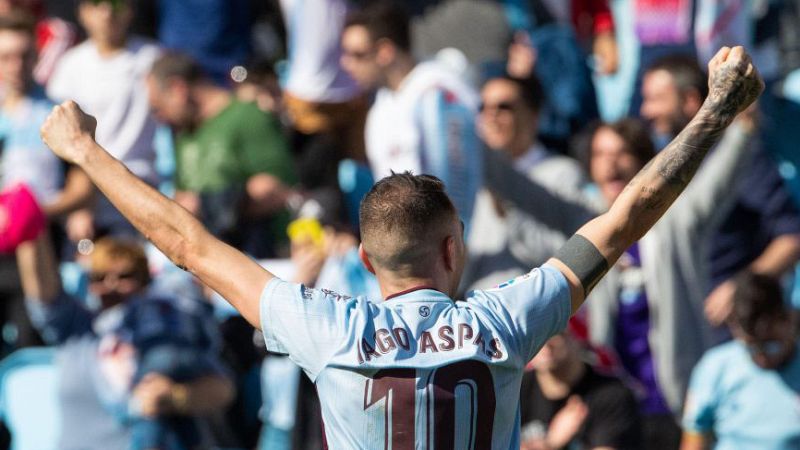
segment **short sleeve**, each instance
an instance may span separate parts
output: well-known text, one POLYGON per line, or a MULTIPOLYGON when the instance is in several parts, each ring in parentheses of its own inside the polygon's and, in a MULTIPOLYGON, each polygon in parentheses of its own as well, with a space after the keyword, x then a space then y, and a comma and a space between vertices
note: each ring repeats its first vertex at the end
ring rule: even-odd
POLYGON ((474 301, 489 313, 502 329, 508 333, 509 341, 515 343, 515 349, 521 364, 525 364, 535 355, 548 339, 564 330, 571 315, 571 298, 569 285, 563 274, 552 266, 546 264, 524 275, 508 281, 495 288, 483 291, 475 291, 468 301, 474 301))
POLYGON ((260 298, 260 315, 262 330, 268 350, 275 353, 286 354, 305 371, 313 381, 318 373, 337 350, 341 349, 358 314, 359 300, 324 289, 312 289, 300 284, 291 283, 275 278, 267 284, 260 298))
POLYGON ((718 380, 719 368, 716 358, 710 358, 708 354, 698 363, 692 373, 688 390, 682 422, 685 431, 704 434, 713 430, 718 397, 717 389, 719 385, 718 380))

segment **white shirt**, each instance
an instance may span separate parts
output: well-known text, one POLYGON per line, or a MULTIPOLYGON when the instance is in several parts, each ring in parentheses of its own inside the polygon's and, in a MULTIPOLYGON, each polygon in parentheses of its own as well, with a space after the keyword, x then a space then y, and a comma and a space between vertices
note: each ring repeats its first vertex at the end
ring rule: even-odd
POLYGON ((475 129, 475 119, 479 98, 475 90, 464 81, 461 75, 440 61, 428 61, 417 65, 406 77, 396 91, 385 88, 380 90, 368 115, 366 126, 366 151, 374 178, 378 180, 395 172, 410 171, 415 174, 432 174, 442 179, 462 218, 467 222, 471 217, 475 196, 482 183, 482 167, 481 144, 475 129))
POLYGON ((153 144, 156 123, 150 112, 145 82, 146 77, 159 52, 158 47, 141 39, 131 38, 124 49, 109 57, 101 57, 94 43, 88 40, 69 51, 62 57, 47 86, 47 94, 56 101, 75 100, 87 113, 96 117, 98 122, 96 136, 97 142, 128 167, 136 175, 152 183, 156 183, 157 177, 154 167, 155 154, 153 144))

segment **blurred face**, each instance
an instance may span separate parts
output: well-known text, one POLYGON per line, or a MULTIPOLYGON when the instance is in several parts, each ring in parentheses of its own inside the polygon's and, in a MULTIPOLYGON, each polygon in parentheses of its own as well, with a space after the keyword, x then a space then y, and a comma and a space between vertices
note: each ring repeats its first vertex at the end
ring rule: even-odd
POLYGON ((133 265, 130 261, 122 260, 113 260, 103 267, 93 267, 89 275, 90 284, 89 287, 92 293, 100 299, 103 308, 108 308, 124 302, 132 295, 141 290, 144 286, 138 277, 133 265))
POLYGON ((502 79, 494 79, 486 83, 482 90, 480 112, 478 119, 478 126, 481 137, 491 149, 508 152, 513 159, 523 155, 532 145, 537 123, 536 113, 524 105, 521 99, 518 86, 510 81, 502 79))
POLYGON ((19 93, 23 93, 26 89, 30 81, 33 67, 35 60, 35 54, 32 36, 22 32, 12 31, 0 31, 0 83, 7 89, 19 93))
POLYGON ((778 321, 758 336, 752 336, 745 333, 740 329, 734 328, 734 335, 745 344, 754 363, 764 369, 777 369, 784 365, 793 355, 796 350, 795 345, 795 336, 791 320, 785 319, 778 321))
POLYGON ((533 368, 538 371, 556 371, 563 367, 573 357, 572 353, 576 351, 569 337, 563 334, 552 336, 536 355, 532 361, 533 368))
POLYGON ((148 99, 151 110, 156 118, 160 121, 170 126, 178 128, 183 128, 191 126, 191 113, 192 109, 189 94, 189 88, 187 84, 180 80, 169 80, 165 82, 161 82, 152 76, 148 76, 146 80, 148 95, 148 99))
POLYGON ((102 45, 117 47, 123 45, 133 16, 132 10, 127 0, 83 0, 79 8, 79 18, 90 39, 102 45))
POLYGON ((608 204, 612 203, 641 168, 644 164, 634 154, 629 151, 622 137, 608 127, 601 127, 595 133, 591 142, 590 175, 608 204))
POLYGON ((643 100, 640 111, 642 117, 649 121, 654 132, 661 135, 670 136, 675 136, 688 121, 683 112, 681 95, 669 73, 663 70, 649 72, 643 77, 642 92, 643 100))
POLYGON ((367 29, 363 26, 355 25, 346 28, 342 35, 342 43, 341 65, 356 82, 365 90, 371 90, 381 86, 382 80, 382 69, 377 59, 377 46, 372 40, 367 29))

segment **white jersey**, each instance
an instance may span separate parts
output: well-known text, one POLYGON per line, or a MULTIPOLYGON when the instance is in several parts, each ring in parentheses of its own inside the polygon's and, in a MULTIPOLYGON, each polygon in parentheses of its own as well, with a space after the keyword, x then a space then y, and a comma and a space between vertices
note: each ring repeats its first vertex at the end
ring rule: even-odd
POLYGON ((395 295, 380 304, 362 298, 351 298, 325 289, 317 290, 275 279, 268 283, 261 296, 261 325, 269 351, 287 354, 299 365, 316 385, 322 409, 325 439, 330 449, 427 449, 488 449, 517 450, 519 446, 519 397, 523 368, 550 337, 564 329, 570 316, 570 291, 565 277, 553 267, 545 265, 494 289, 471 292, 464 301, 455 302, 443 293, 425 287, 395 295))
POLYGON ((476 193, 482 184, 482 169, 481 144, 474 127, 479 97, 457 72, 438 60, 418 64, 406 77, 396 91, 385 88, 380 90, 368 115, 366 126, 366 152, 375 179, 378 180, 395 172, 410 171, 415 174, 430 174, 439 177, 445 184, 447 192, 452 199, 462 219, 466 222, 471 218, 476 193))

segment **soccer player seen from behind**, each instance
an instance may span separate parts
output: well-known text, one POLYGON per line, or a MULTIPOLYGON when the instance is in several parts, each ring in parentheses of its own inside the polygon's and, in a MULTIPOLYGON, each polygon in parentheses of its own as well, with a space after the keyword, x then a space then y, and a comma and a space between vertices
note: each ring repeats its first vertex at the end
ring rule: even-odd
POLYGON ((464 301, 453 301, 464 264, 463 228, 441 182, 428 175, 397 174, 379 181, 361 203, 362 261, 379 279, 383 303, 289 283, 277 278, 243 254, 212 237, 193 216, 134 176, 92 140, 96 122, 71 101, 56 107, 41 131, 46 144, 59 156, 80 166, 126 217, 178 265, 192 272, 236 307, 254 325, 263 330, 269 350, 289 354, 316 384, 322 406, 327 446, 338 449, 454 449, 519 449, 519 389, 524 365, 550 337, 563 330, 570 315, 582 304, 585 296, 622 253, 658 220, 689 182, 706 153, 737 114, 756 99, 764 85, 743 48, 723 48, 709 63, 709 95, 699 113, 663 152, 638 173, 606 213, 588 222, 544 265, 495 289, 471 292, 464 301))

